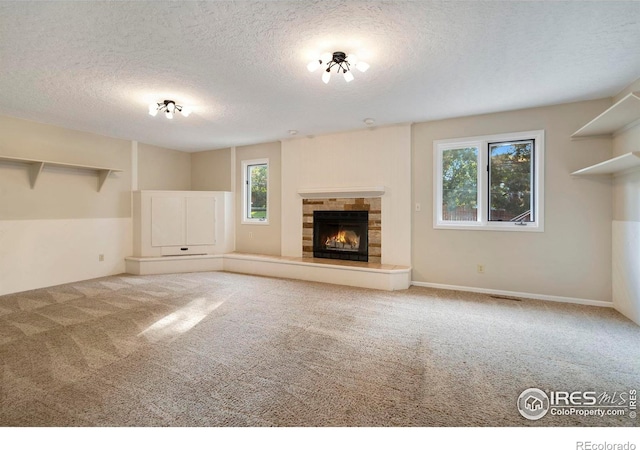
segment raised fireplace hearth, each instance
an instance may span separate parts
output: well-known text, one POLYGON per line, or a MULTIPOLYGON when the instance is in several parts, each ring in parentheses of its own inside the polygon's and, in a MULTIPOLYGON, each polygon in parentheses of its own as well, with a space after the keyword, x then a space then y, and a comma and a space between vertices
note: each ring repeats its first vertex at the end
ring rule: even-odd
POLYGON ((313 257, 322 258, 368 262, 368 211, 313 211, 313 257))

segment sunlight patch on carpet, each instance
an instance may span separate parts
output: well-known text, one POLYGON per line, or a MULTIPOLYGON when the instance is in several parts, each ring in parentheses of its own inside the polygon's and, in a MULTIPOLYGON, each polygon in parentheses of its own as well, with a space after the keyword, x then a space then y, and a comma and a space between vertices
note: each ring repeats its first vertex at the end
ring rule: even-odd
POLYGON ((212 302, 202 297, 194 300, 182 308, 160 319, 139 334, 138 337, 143 337, 152 342, 156 342, 160 340, 177 336, 193 328, 209 314, 225 302, 223 301, 212 302))

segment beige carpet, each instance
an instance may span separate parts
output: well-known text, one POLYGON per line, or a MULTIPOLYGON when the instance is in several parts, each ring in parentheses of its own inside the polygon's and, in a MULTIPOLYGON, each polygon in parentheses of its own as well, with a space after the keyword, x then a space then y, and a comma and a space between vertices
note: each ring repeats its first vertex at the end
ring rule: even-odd
POLYGON ((580 426, 635 426, 640 422, 626 417, 546 417, 534 423, 521 417, 516 408, 517 397, 524 388, 618 391, 640 388, 640 328, 611 309, 531 301, 502 300, 483 295, 419 288, 394 293, 226 273, 196 273, 153 276, 116 276, 0 297, 0 425, 7 426, 580 426))

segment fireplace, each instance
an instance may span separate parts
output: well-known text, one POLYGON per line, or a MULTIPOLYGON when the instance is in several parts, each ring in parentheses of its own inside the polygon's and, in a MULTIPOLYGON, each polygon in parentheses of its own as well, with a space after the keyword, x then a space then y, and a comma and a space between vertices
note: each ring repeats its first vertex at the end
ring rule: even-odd
POLYGON ((313 257, 322 258, 368 262, 368 237, 369 211, 313 211, 313 257))
POLYGON ((316 211, 328 212, 332 211, 343 212, 368 212, 368 218, 366 242, 362 242, 362 235, 360 235, 360 244, 369 246, 361 249, 366 251, 368 263, 381 263, 382 225, 381 197, 366 198, 362 197, 341 197, 339 198, 303 198, 302 219, 302 257, 307 258, 314 258, 314 252, 314 230, 316 230, 314 223, 314 215, 316 211))

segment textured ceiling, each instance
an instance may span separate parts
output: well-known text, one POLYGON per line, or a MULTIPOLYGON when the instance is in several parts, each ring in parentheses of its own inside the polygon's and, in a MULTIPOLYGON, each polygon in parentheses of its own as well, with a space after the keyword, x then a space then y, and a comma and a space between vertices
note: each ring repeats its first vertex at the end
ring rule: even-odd
POLYGON ((1 1, 0 6, 0 114, 188 151, 213 149, 289 138, 288 130, 297 129, 301 136, 364 128, 363 118, 373 117, 378 125, 413 122, 583 100, 613 95, 640 76, 640 2, 497 2, 353 1, 65 2, 1 1), (354 72, 356 79, 349 84, 335 75, 327 86, 320 80, 321 72, 309 73, 305 64, 322 51, 354 52, 372 65, 367 73, 354 72), (179 116, 172 120, 147 115, 147 104, 169 98, 194 107, 190 118, 179 116))

